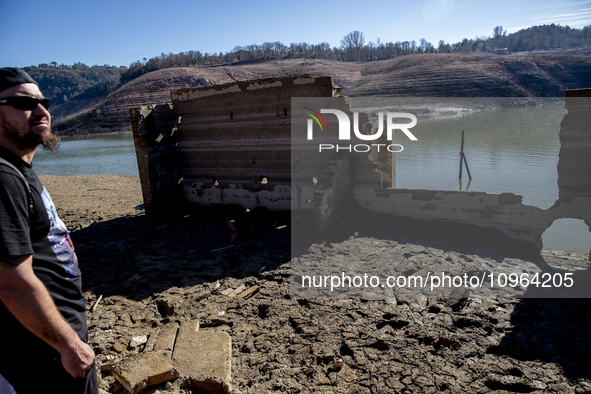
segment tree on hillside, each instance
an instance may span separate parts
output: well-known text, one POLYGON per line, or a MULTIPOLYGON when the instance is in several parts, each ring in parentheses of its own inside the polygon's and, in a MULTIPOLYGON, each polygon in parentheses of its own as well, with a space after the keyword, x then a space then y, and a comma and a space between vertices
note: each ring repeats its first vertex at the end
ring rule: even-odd
POLYGON ((493 30, 493 34, 492 39, 493 43, 496 47, 497 48, 504 48, 506 44, 505 43, 505 39, 507 31, 508 30, 503 30, 503 26, 499 25, 500 26, 496 26, 493 30))
POLYGON ((46 97, 50 99, 53 106, 70 100, 84 93, 81 98, 86 98, 97 97, 107 92, 118 84, 121 72, 125 71, 125 68, 105 65, 100 67, 95 65, 91 67, 79 62, 71 66, 63 65, 58 65, 56 61, 49 64, 42 64, 23 68, 36 80, 46 97))
MULTIPOLYGON (((190 51, 177 54, 165 53, 150 59, 132 63, 127 70, 122 70, 121 82, 126 82, 149 72, 171 67, 193 67, 288 58, 312 58, 333 59, 343 61, 361 61, 384 60, 412 54, 460 52, 464 53, 489 52, 503 47, 508 51, 520 51, 543 50, 559 48, 564 49, 591 46, 591 25, 581 29, 573 29, 569 26, 552 25, 536 26, 507 35, 507 31, 501 26, 494 27, 492 37, 477 37, 473 39, 466 38, 456 43, 446 43, 441 39, 437 47, 422 38, 418 44, 414 41, 381 42, 379 38, 366 44, 364 34, 358 31, 351 32, 340 41, 340 46, 331 48, 328 43, 312 44, 302 42, 285 45, 280 42, 267 42, 235 47, 232 51, 224 53, 202 54, 198 51, 190 51)), ((54 70, 60 70, 61 66, 39 65, 54 70)), ((61 92, 69 97, 73 95, 61 92)))
POLYGON ((361 50, 364 46, 365 40, 364 34, 358 31, 353 31, 347 35, 340 41, 341 45, 341 49, 343 50, 350 61, 360 60, 360 54, 361 50))
POLYGON ((439 53, 451 53, 452 51, 452 49, 450 45, 445 43, 445 41, 444 40, 440 40, 438 45, 438 49, 437 49, 439 53))
POLYGON ((419 49, 419 53, 434 53, 435 51, 435 49, 433 45, 425 39, 423 38, 420 39, 420 44, 418 48, 419 49))
POLYGON ((501 37, 506 35, 507 31, 508 30, 503 30, 503 26, 501 25, 497 26, 493 29, 493 38, 496 38, 501 37))

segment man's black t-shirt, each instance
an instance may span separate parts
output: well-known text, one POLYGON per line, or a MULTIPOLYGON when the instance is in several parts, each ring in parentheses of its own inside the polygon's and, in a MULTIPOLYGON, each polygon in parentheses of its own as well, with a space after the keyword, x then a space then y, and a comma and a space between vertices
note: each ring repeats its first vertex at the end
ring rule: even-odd
MULTIPOLYGON (((43 282, 53 299, 59 311, 83 340, 87 341, 87 330, 85 314, 85 300, 81 291, 81 281, 77 258, 68 232, 59 217, 49 194, 38 178, 32 167, 10 151, 0 146, 0 156, 15 166, 25 177, 29 185, 31 201, 25 182, 15 170, 0 162, 0 256, 12 256, 33 255, 33 269, 37 277, 43 282), (32 201, 32 210, 29 206, 32 201)), ((2 340, 19 344, 17 339, 29 336, 30 332, 24 328, 0 302, 0 331, 2 340)))

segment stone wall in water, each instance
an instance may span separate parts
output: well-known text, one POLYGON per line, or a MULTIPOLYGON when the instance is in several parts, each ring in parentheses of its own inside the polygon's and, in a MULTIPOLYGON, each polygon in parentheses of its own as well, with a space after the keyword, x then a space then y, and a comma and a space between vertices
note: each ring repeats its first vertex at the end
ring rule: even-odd
POLYGON ((239 82, 208 87, 180 89, 170 92, 174 108, 150 107, 132 109, 132 121, 146 209, 178 205, 181 199, 202 205, 228 204, 252 208, 276 209, 309 208, 315 211, 316 227, 326 229, 339 217, 343 202, 351 198, 359 206, 370 211, 410 218, 453 222, 495 228, 508 237, 531 244, 534 249, 542 249, 541 235, 558 218, 582 219, 591 229, 591 89, 569 90, 566 94, 566 108, 568 112, 561 124, 560 137, 561 146, 558 168, 559 198, 551 208, 545 210, 523 204, 521 195, 510 193, 495 194, 479 192, 395 189, 395 159, 390 155, 379 155, 373 163, 368 156, 352 155, 335 160, 317 163, 320 182, 310 182, 298 190, 300 178, 292 172, 299 167, 290 146, 290 102, 292 97, 337 97, 340 91, 329 78, 313 78, 308 75, 264 80, 239 82), (309 197, 300 198, 303 192, 309 192, 309 197))

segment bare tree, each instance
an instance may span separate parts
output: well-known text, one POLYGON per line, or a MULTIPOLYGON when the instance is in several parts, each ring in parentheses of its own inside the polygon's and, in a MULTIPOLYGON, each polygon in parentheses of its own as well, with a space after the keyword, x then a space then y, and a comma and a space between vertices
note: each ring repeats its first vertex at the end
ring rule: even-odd
POLYGON ((507 31, 502 29, 504 28, 501 25, 497 26, 493 29, 493 42, 497 48, 501 48, 504 47, 505 43, 505 39, 507 31))
POLYGON ((341 45, 341 49, 347 54, 348 54, 350 61, 359 60, 360 56, 360 52, 364 45, 365 41, 364 34, 358 31, 353 31, 347 35, 340 41, 341 45))
POLYGON ((418 46, 419 53, 433 53, 435 50, 433 45, 425 39, 423 38, 421 38, 419 48, 418 46))
POLYGON ((499 25, 500 26, 496 26, 493 30, 493 38, 496 38, 501 37, 506 35, 507 31, 505 30, 503 30, 503 26, 499 25))

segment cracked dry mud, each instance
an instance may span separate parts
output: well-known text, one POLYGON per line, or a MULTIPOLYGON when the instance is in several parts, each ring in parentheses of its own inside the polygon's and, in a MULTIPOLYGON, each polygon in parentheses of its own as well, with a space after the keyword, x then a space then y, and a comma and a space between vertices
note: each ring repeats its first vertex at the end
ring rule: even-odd
MULTIPOLYGON (((152 334, 168 322, 198 319, 203 327, 225 331, 233 338, 232 384, 234 393, 420 393, 582 393, 591 392, 591 354, 590 299, 561 299, 471 298, 465 291, 438 298, 371 299, 367 298, 293 298, 291 292, 290 216, 286 213, 244 212, 227 208, 197 208, 186 214, 167 218, 144 216, 138 177, 105 175, 67 177, 42 176, 64 222, 71 229, 83 276, 83 284, 89 310, 101 295, 102 299, 94 311, 87 312, 91 344, 101 365, 145 351, 142 345, 132 347, 133 337, 152 334), (225 221, 229 214, 240 235, 230 244, 233 233, 225 221), (242 287, 251 290, 247 297, 234 296, 228 291, 242 287)), ((508 250, 505 240, 459 226, 451 228, 423 224, 391 223, 378 229, 369 213, 364 220, 341 224, 337 234, 304 236, 297 258, 323 253, 345 249, 349 258, 353 252, 361 260, 373 251, 368 249, 378 241, 396 250, 405 273, 418 269, 425 258, 456 262, 471 260, 522 264, 526 267, 552 265, 588 272, 588 257, 572 253, 548 251, 535 255, 508 250)), ((146 393, 194 393, 186 379, 182 378, 147 389, 146 393)), ((100 387, 111 393, 124 392, 105 367, 100 387)))

